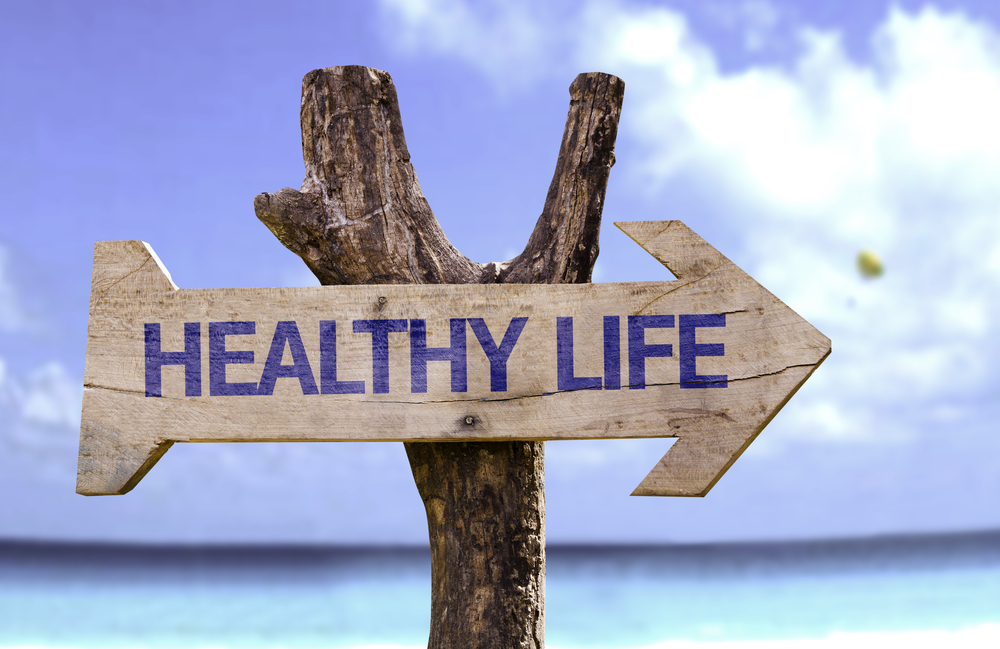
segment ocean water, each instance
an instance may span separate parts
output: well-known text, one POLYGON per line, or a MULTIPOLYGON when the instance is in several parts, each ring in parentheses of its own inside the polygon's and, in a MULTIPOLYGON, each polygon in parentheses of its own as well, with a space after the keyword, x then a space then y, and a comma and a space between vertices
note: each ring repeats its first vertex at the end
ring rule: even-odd
MULTIPOLYGON (((662 649, 796 647, 1000 647, 1000 531, 969 534, 788 543, 648 546, 549 546, 547 568, 546 641, 553 649, 658 647, 662 649)), ((0 647, 129 648, 187 648, 426 647, 430 604, 430 552, 417 548, 258 547, 145 547, 0 542, 0 647)))

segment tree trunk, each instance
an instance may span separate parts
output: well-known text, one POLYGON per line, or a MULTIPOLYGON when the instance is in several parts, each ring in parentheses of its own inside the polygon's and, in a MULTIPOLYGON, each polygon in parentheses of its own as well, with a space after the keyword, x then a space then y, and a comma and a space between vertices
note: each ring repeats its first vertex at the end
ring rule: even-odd
MULTIPOLYGON (((555 172, 542 213, 523 253, 509 262, 480 264, 463 257, 448 241, 422 193, 405 142, 395 89, 388 73, 357 65, 316 70, 304 76, 301 109, 302 142, 306 173, 300 192, 289 188, 255 197, 255 212, 287 248, 300 256, 323 284, 438 283, 588 283, 598 252, 600 221, 624 91, 624 82, 604 73, 580 74, 570 87, 571 103, 555 172)), ((409 443, 405 445, 414 478, 427 512, 432 558, 432 601, 429 649, 544 648, 545 536, 544 511, 544 442, 519 442, 409 443)))

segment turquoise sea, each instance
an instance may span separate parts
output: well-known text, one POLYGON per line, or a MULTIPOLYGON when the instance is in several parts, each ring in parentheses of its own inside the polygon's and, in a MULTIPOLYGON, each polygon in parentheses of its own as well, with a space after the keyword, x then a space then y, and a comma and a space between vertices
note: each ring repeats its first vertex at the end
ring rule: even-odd
MULTIPOLYGON (((1000 531, 963 534, 777 543, 643 546, 550 546, 548 550, 546 645, 555 649, 655 647, 1000 647, 1000 531)), ((430 552, 421 548, 281 547, 195 547, 62 544, 0 541, 0 647, 133 648, 426 647, 430 602, 430 552)))

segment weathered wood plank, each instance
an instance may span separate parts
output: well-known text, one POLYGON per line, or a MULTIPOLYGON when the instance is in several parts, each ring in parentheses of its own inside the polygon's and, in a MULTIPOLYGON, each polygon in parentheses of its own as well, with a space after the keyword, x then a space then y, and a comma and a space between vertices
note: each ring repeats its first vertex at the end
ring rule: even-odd
POLYGON ((620 223, 620 227, 677 274, 676 281, 597 284, 388 285, 258 289, 175 289, 148 247, 139 242, 103 242, 96 245, 82 427, 89 455, 80 454, 80 493, 115 493, 132 486, 172 442, 277 441, 458 441, 681 437, 635 493, 643 495, 703 495, 829 352, 830 341, 680 222, 620 223), (420 341, 422 328, 426 347, 460 360, 427 360, 420 341), (134 450, 124 456, 102 448, 99 437, 134 450), (645 320, 633 331, 630 316, 667 316, 645 320), (197 342, 196 363, 182 364, 197 342), (185 327, 194 325, 198 337, 188 341, 185 327), (689 317, 715 315, 714 324, 689 317), (160 339, 148 340, 151 325, 160 339), (380 337, 385 359, 377 358, 380 337))

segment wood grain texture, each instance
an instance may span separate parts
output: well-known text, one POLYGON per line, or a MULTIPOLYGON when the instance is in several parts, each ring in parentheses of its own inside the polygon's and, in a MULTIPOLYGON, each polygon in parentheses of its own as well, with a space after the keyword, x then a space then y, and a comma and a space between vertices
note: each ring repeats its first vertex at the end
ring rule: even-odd
POLYGON ((432 603, 429 647, 513 647, 512 638, 523 646, 544 647, 545 536, 544 531, 544 447, 543 443, 516 442, 504 443, 406 444, 416 484, 426 505, 432 552, 432 603), (511 512, 519 512, 522 518, 511 525, 511 512), (470 547, 468 539, 487 541, 470 547), (510 593, 507 585, 516 585, 519 590, 510 593))
MULTIPOLYGON (((829 352, 830 341, 679 221, 622 223, 618 226, 679 276, 675 281, 593 284, 389 285, 267 289, 175 289, 148 247, 140 242, 105 242, 97 244, 85 384, 83 431, 115 431, 108 442, 148 450, 132 459, 135 471, 150 468, 149 457, 170 442, 247 441, 460 441, 680 437, 635 493, 641 495, 704 495, 829 352), (278 323, 294 322, 300 337, 315 395, 295 376, 275 379, 272 394, 214 396, 208 380, 213 371, 207 332, 210 322, 253 321, 255 334, 229 337, 226 349, 253 353, 253 362, 224 366, 229 382, 261 383, 278 323), (464 334, 465 384, 456 392, 451 361, 427 361, 425 392, 414 381, 413 331, 388 333, 385 393, 376 392, 372 334, 353 332, 353 321, 393 321, 408 330, 414 321, 425 322, 428 348, 447 348, 451 343, 451 322, 457 319, 464 334), (146 397, 144 323, 160 323, 163 351, 182 351, 184 323, 199 323, 202 341, 200 396, 187 396, 184 366, 163 366, 161 398, 146 397), (682 384, 681 315, 725 314, 725 326, 697 329, 699 344, 723 344, 724 355, 695 357, 698 375, 725 375, 725 389, 691 389, 682 384), (491 361, 469 322, 480 317, 497 345, 515 318, 526 318, 506 361, 503 390, 493 384, 491 361), (337 321, 336 379, 355 382, 362 393, 327 394, 319 333, 321 321, 337 321), (577 389, 560 384, 558 318, 573 318, 572 372, 577 377, 593 377, 607 389, 577 389), (672 345, 670 357, 645 359, 644 389, 634 389, 628 351, 638 343, 672 345), (621 335, 612 359, 622 390, 605 384, 608 350, 602 329, 611 317, 621 335), (667 315, 673 318, 671 327, 646 330, 640 341, 631 339, 628 316, 667 315)), ((99 470, 81 459, 81 489, 89 493, 114 493, 137 481, 117 464, 99 470)), ((299 361, 284 351, 284 366, 299 361)), ((131 458, 109 451, 99 457, 131 458)))
POLYGON ((554 175, 548 191, 543 209, 524 251, 512 260, 500 266, 497 281, 509 283, 590 283, 592 270, 598 256, 600 224, 609 174, 614 162, 614 150, 624 93, 624 82, 610 74, 580 74, 570 87, 571 102, 554 175))

